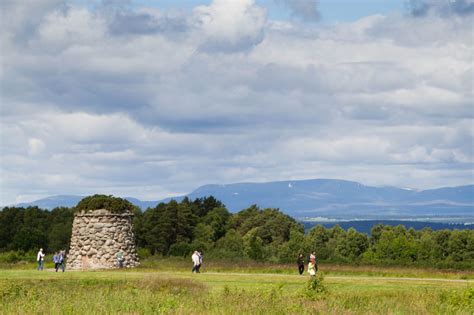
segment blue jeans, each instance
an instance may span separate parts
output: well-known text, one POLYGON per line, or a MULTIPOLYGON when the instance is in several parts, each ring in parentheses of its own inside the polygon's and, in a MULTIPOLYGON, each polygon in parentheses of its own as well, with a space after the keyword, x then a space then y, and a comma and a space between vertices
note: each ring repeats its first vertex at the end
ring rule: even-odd
POLYGON ((43 260, 39 260, 38 263, 37 271, 38 270, 43 270, 44 265, 44 261, 43 260))

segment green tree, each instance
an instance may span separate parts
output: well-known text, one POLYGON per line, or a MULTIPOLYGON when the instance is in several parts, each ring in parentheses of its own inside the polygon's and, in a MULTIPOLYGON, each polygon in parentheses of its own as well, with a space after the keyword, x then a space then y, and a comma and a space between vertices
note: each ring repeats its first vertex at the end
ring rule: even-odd
POLYGON ((23 225, 23 220, 25 208, 7 207, 0 210, 0 251, 11 250, 17 249, 13 241, 15 236, 23 225))
POLYGON ((201 222, 208 225, 212 227, 213 231, 213 235, 212 240, 215 241, 222 237, 226 234, 231 216, 227 209, 221 207, 217 207, 208 212, 200 221, 201 222))
POLYGON ((342 256, 348 258, 353 261, 363 254, 367 249, 369 245, 369 241, 367 235, 357 232, 354 228, 350 228, 345 235, 341 240, 338 245, 336 251, 342 256))
POLYGON ((213 241, 214 231, 212 227, 206 224, 202 223, 198 223, 194 229, 193 232, 194 240, 192 243, 193 250, 197 250, 206 252, 212 248, 214 244, 213 241))
POLYGON ((22 224, 13 239, 13 248, 22 250, 27 251, 32 249, 36 249, 42 247, 47 251, 48 239, 48 214, 44 211, 36 207, 28 207, 25 211, 22 224))
POLYGON ((467 258, 468 250, 468 244, 469 236, 468 231, 455 230, 450 233, 448 244, 448 250, 450 259, 457 262, 462 261, 467 258))
POLYGON ((191 241, 193 228, 194 228, 196 219, 193 213, 191 208, 187 202, 182 202, 177 206, 176 213, 176 232, 175 230, 176 238, 176 242, 181 243, 186 243, 191 241))
POLYGON ((329 247, 328 244, 331 235, 329 230, 325 228, 321 225, 317 225, 310 230, 307 236, 307 239, 310 245, 309 251, 316 251, 318 259, 329 259, 332 255, 335 247, 329 247))
POLYGON ((247 235, 244 238, 244 240, 245 248, 244 248, 246 256, 254 260, 260 261, 264 259, 265 258, 264 254, 264 250, 263 241, 260 237, 256 236, 255 233, 251 233, 249 232, 248 238, 247 235))
POLYGON ((48 250, 53 251, 65 250, 69 248, 72 231, 73 216, 74 216, 72 209, 64 207, 54 208, 49 214, 48 223, 48 250))
POLYGON ((244 243, 239 233, 235 229, 231 229, 227 231, 224 237, 220 238, 216 243, 216 249, 215 253, 217 257, 223 258, 238 259, 242 259, 244 255, 244 243))

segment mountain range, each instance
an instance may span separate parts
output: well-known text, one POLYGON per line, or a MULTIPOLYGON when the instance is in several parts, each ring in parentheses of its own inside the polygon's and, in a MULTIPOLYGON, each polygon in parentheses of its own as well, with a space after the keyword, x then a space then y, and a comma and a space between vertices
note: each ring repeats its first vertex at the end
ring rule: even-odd
MULTIPOLYGON (((310 180, 282 181, 262 183, 240 183, 224 185, 209 185, 201 186, 186 196, 193 199, 212 195, 223 202, 231 212, 236 212, 255 204, 262 208, 271 207, 278 208, 287 214, 297 218, 331 217, 344 218, 371 218, 432 217, 474 217, 474 185, 441 188, 426 190, 415 190, 392 187, 379 187, 367 186, 357 182, 333 179, 314 179, 310 180)), ((34 205, 49 209, 60 206, 74 207, 84 196, 65 195, 55 196, 16 205, 25 207, 34 205)), ((136 198, 126 197, 129 201, 143 209, 156 206, 160 202, 166 202, 172 199, 181 201, 185 196, 178 196, 155 201, 142 201, 136 198)))

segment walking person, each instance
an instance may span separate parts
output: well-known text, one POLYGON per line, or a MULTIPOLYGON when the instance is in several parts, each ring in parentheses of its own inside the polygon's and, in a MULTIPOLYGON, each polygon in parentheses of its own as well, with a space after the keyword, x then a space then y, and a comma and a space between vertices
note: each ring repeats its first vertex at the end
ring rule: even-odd
POLYGON ((124 254, 121 248, 118 253, 117 252, 116 257, 119 268, 123 268, 124 258, 124 254))
POLYGON ((312 278, 313 277, 316 275, 316 271, 315 264, 313 261, 310 261, 308 264, 308 272, 312 278))
POLYGON ((308 265, 308 273, 309 273, 311 277, 313 277, 315 276, 317 271, 316 258, 316 253, 313 251, 310 256, 309 262, 308 265))
MULTIPOLYGON (((58 257, 59 266, 62 270, 63 273, 65 270, 65 252, 64 250, 59 252, 58 257)), ((57 269, 56 270, 57 272, 57 269)))
POLYGON ((297 263, 300 276, 301 275, 303 274, 304 270, 304 257, 302 253, 301 252, 298 256, 297 263))
POLYGON ((53 261, 55 265, 55 272, 57 272, 59 267, 59 253, 54 253, 53 257, 53 261))
POLYGON ((203 256, 202 252, 200 252, 198 251, 197 253, 199 260, 197 267, 197 273, 200 273, 200 269, 202 265, 203 257, 203 256))
POLYGON ((199 258, 198 251, 195 250, 191 256, 193 264, 192 272, 194 273, 198 272, 199 260, 199 258))
POLYGON ((37 260, 38 264, 37 269, 38 271, 42 271, 44 267, 44 259, 45 255, 42 248, 40 248, 39 252, 37 254, 37 260))

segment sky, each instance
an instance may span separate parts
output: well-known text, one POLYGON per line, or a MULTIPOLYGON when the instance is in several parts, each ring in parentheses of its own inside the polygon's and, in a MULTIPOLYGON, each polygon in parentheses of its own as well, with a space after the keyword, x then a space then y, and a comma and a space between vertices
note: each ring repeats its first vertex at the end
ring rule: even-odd
POLYGON ((56 195, 87 195, 99 193, 153 200, 188 193, 201 185, 325 178, 354 180, 369 185, 423 189, 474 183, 473 24, 474 0, 336 0, 215 0, 211 1, 81 0, 45 0, 23 1, 1 0, 0 137, 0 206, 56 195))

